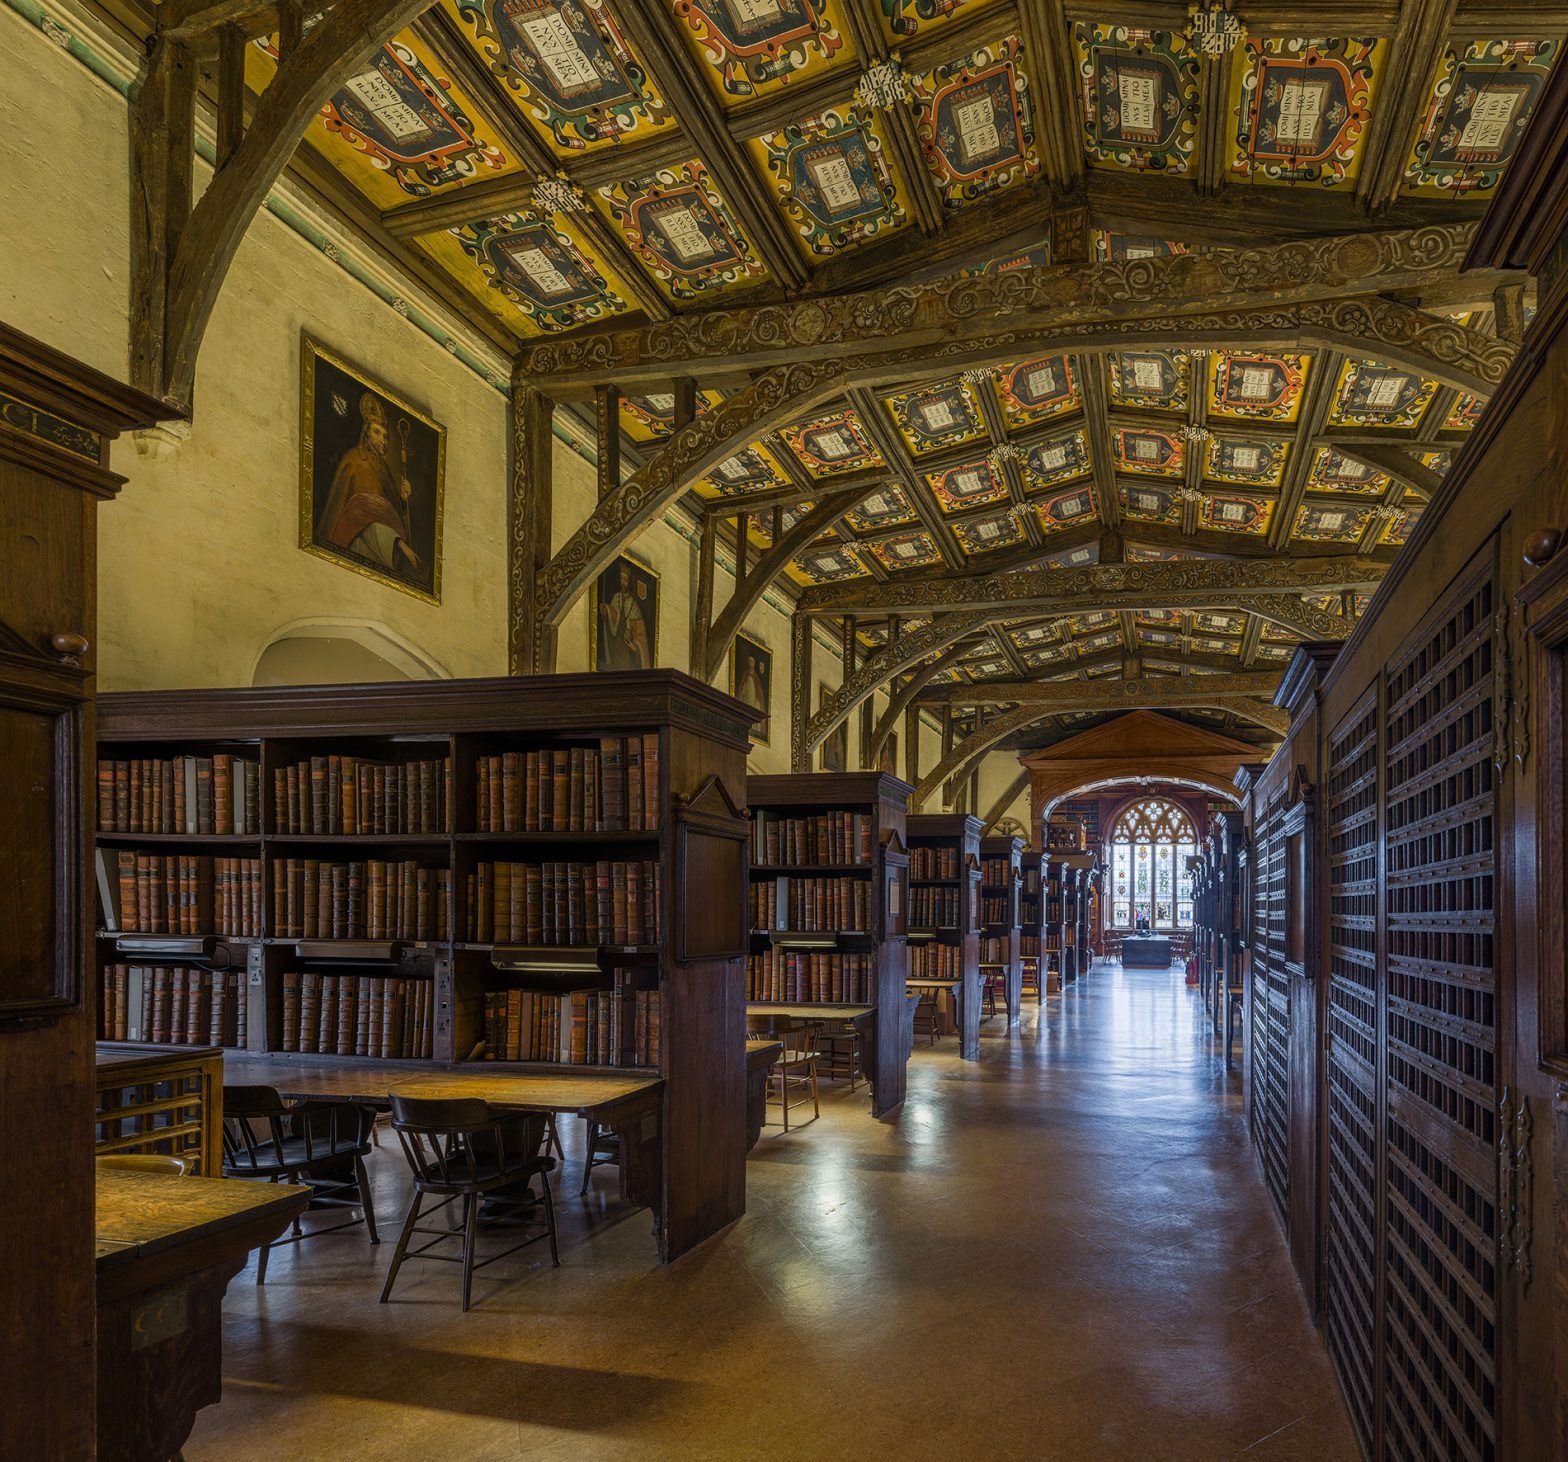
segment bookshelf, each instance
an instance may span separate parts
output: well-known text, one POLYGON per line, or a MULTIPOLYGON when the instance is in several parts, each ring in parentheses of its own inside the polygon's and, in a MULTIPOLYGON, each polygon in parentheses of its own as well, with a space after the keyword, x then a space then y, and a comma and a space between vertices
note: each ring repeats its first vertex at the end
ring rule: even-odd
POLYGON ((1201 844, 1194 862, 1194 918, 1193 941, 1197 957, 1201 990, 1216 1034, 1223 1034, 1229 1042, 1230 1022, 1229 1001, 1240 999, 1242 986, 1239 971, 1242 932, 1241 851, 1245 836, 1241 811, 1226 809, 1214 813, 1208 834, 1201 844))
POLYGON ((962 1058, 979 1059, 980 990, 979 961, 981 868, 979 851, 982 819, 966 814, 920 814, 906 819, 910 866, 909 944, 911 973, 959 980, 957 1013, 962 1058))
POLYGON ((1033 994, 1038 1005, 1043 1003, 1048 982, 1045 945, 1048 877, 1046 857, 1042 850, 1025 846, 1022 851, 1020 862, 1019 920, 1020 930, 1019 948, 1021 961, 1020 990, 1022 998, 1033 994))
POLYGON ((909 784, 885 773, 822 773, 753 775, 747 779, 747 800, 751 814, 750 881, 751 908, 747 992, 749 1004, 858 1004, 876 1007, 864 1063, 870 1085, 873 1115, 881 1116, 904 1102, 908 1051, 905 983, 909 969, 905 922, 909 903, 909 862, 905 841, 909 784))
POLYGON ((1063 968, 1063 867, 1058 859, 1048 852, 1043 855, 1044 893, 1042 915, 1042 985, 1044 994, 1060 993, 1064 987, 1063 968))
POLYGON ((1064 987, 1086 972, 1093 959, 1089 941, 1091 898, 1090 874, 1095 861, 1092 852, 1051 853, 1051 865, 1061 891, 1059 933, 1060 978, 1064 987))
POLYGON ((1002 976, 1008 1026, 1015 1025, 1021 1012, 1023 967, 1020 934, 1023 838, 1004 835, 983 838, 980 845, 981 869, 981 913, 980 966, 982 977, 998 973, 1002 976))
POLYGON ((99 971, 126 966, 128 1037, 131 970, 185 973, 187 1021, 163 1020, 159 1033, 175 1049, 192 1033, 252 1052, 292 1052, 301 1060, 405 1059, 431 1068, 538 1075, 617 1071, 662 1077, 662 1178, 656 1210, 662 1258, 673 1259, 744 1212, 746 868, 747 827, 741 807, 751 711, 729 697, 674 670, 399 684, 122 694, 100 700, 99 760, 140 764, 141 815, 121 828, 115 768, 97 791, 116 828, 99 837, 99 971), (220 768, 227 765, 228 811, 221 831, 192 831, 190 793, 221 808, 220 768), (235 1015, 213 1022, 200 990, 220 977, 239 986, 235 1015), (218 897, 220 859, 236 860, 240 901, 218 897), (172 858, 183 905, 153 871, 151 858, 172 858), (249 811, 234 786, 255 784, 249 811))

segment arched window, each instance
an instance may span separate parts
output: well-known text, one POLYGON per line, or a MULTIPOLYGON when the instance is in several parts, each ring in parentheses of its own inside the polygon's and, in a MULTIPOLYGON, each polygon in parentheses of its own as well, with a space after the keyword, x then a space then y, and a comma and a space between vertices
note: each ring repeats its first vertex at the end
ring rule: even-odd
POLYGON ((1109 843, 1111 882, 1111 928, 1127 930, 1136 927, 1141 918, 1151 929, 1168 931, 1193 927, 1192 888, 1186 860, 1196 853, 1196 834, 1190 818, 1177 804, 1165 798, 1150 797, 1127 806, 1112 828, 1109 843))

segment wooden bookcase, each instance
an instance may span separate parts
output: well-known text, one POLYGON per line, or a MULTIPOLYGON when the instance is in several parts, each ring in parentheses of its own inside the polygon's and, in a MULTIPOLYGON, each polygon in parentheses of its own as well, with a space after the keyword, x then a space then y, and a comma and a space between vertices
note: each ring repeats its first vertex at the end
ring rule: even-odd
MULTIPOLYGON (((99 932, 98 962, 244 972, 245 1049, 271 1053, 306 1044, 305 981, 339 995, 336 1062, 359 1060, 361 1010, 374 1022, 379 997, 384 1041, 401 990, 404 1011, 425 1013, 423 1056, 434 1069, 481 1061, 486 1072, 656 1071, 664 1082, 660 1256, 672 1260, 744 1212, 746 871, 748 827, 741 809, 751 712, 739 702, 676 671, 396 684, 127 694, 103 697, 98 727, 100 761, 229 756, 256 762, 258 826, 239 834, 101 832, 100 851, 249 857, 259 869, 259 923, 242 938, 212 926, 179 936, 99 932), (337 926, 337 938, 301 926, 299 903, 285 928, 292 860, 358 865, 363 915, 374 863, 415 864, 398 886, 423 888, 414 929, 337 926), (389 798, 362 800, 369 782, 340 774, 293 805, 314 830, 289 832, 288 768, 349 756, 365 767, 444 762, 439 780, 405 772, 403 810, 421 832, 319 832, 353 807, 375 825, 390 824, 389 798), (550 788, 528 793, 528 758, 549 763, 550 788), (495 1046, 521 1056, 531 1036, 535 1059, 491 1061, 495 1046), (355 1021, 341 1013, 352 991, 355 1021)), ((318 1010, 315 1045, 334 1029, 318 1010)))
POLYGON ((1044 888, 1042 912, 1042 969, 1041 974, 1042 994, 1060 993, 1065 984, 1063 958, 1063 903, 1064 899, 1063 868, 1058 858, 1047 852, 1042 856, 1044 888))
POLYGON ((1021 906, 1023 838, 1005 835, 984 838, 980 844, 982 872, 981 895, 981 974, 1002 973, 1008 1026, 1015 1025, 1021 1012, 1022 996, 1021 906))
POLYGON ((750 952, 748 958, 748 1003, 843 1003, 876 1007, 868 1071, 873 1115, 881 1116, 905 1099, 909 1043, 906 1032, 908 857, 905 843, 907 806, 913 787, 886 773, 820 773, 753 775, 747 778, 747 799, 752 819, 750 952), (817 909, 807 929, 787 914, 809 895, 817 909), (767 927, 759 927, 759 914, 767 914, 767 927))
POLYGON ((1020 933, 1019 946, 1021 967, 1020 988, 1023 998, 1033 993, 1037 1004, 1043 1003, 1047 986, 1045 940, 1048 880, 1045 854, 1040 850, 1025 846, 1022 851, 1020 863, 1019 918, 1020 933))
POLYGON ((1240 850, 1245 831, 1242 811, 1225 809, 1215 813, 1207 835, 1200 844, 1194 863, 1194 920, 1193 939, 1201 990, 1215 1033, 1227 1040, 1227 1057, 1231 1025, 1231 1000, 1240 1000, 1242 991, 1239 967, 1241 946, 1242 904, 1239 876, 1242 864, 1240 850))
MULTIPOLYGON (((907 818, 907 836, 910 858, 910 917, 907 936, 912 947, 951 948, 957 967, 950 975, 959 980, 957 1015, 961 1057, 978 1060, 981 1004, 979 966, 981 868, 979 854, 982 819, 967 814, 924 814, 907 818), (939 876, 918 876, 924 871, 936 871, 939 876)), ((919 957, 911 954, 912 969, 919 957)))
POLYGON ((1090 911, 1090 874, 1095 860, 1092 852, 1049 854, 1061 890, 1060 952, 1061 960, 1061 977, 1064 987, 1086 972, 1092 959, 1089 943, 1090 911))

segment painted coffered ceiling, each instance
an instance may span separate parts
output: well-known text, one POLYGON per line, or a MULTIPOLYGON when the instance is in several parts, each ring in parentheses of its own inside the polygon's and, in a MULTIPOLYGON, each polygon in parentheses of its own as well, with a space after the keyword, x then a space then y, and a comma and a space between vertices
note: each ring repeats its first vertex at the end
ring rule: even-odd
MULTIPOLYGON (((442 0, 350 75, 308 126, 293 171, 492 343, 514 353, 554 341, 907 284, 1225 252, 1283 241, 1475 221, 1511 162, 1568 33, 1568 3, 1401 3, 1198 6, 1153 0, 1100 10, 1023 0, 442 0)), ((687 505, 713 519, 743 567, 818 514, 823 531, 773 566, 786 593, 1043 566, 1342 556, 1385 565, 1405 540, 1486 406, 1486 396, 1343 344, 1308 349, 1195 342, 1169 334, 1092 349, 1061 338, 971 369, 914 362, 901 379, 853 386, 748 439, 690 483, 687 505)), ((985 624, 911 668, 937 685, 1279 667, 1301 635, 1248 611, 1093 610, 1074 616, 985 624)), ((652 460, 682 424, 675 379, 613 391, 625 471, 652 460)), ((1402 301, 1481 335, 1515 338, 1530 305, 1522 285, 1506 301, 1457 274, 1441 288, 1402 301)), ((741 338, 725 367, 694 383, 697 415, 717 411, 761 371, 741 338)), ((845 610, 851 643, 869 652, 902 629, 897 615, 845 610)), ((260 96, 277 70, 275 36, 246 46, 245 81, 260 96)), ((1365 598, 1346 592, 1323 606, 1353 620, 1365 598)))

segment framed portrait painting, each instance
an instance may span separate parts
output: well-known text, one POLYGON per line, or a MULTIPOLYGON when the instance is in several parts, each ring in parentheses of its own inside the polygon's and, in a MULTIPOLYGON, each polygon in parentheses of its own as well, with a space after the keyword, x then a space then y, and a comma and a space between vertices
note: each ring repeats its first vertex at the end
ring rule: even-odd
POLYGON ((754 724, 750 733, 753 743, 764 746, 770 744, 773 654, 770 649, 744 634, 737 634, 732 648, 730 694, 762 714, 763 720, 754 724))
POLYGON ((312 553, 432 603, 440 603, 445 428, 308 337, 301 338, 301 422, 300 547, 312 553))
POLYGON ((595 581, 592 602, 592 665, 594 670, 647 670, 656 664, 659 620, 659 576, 652 568, 627 555, 617 556, 595 581))

